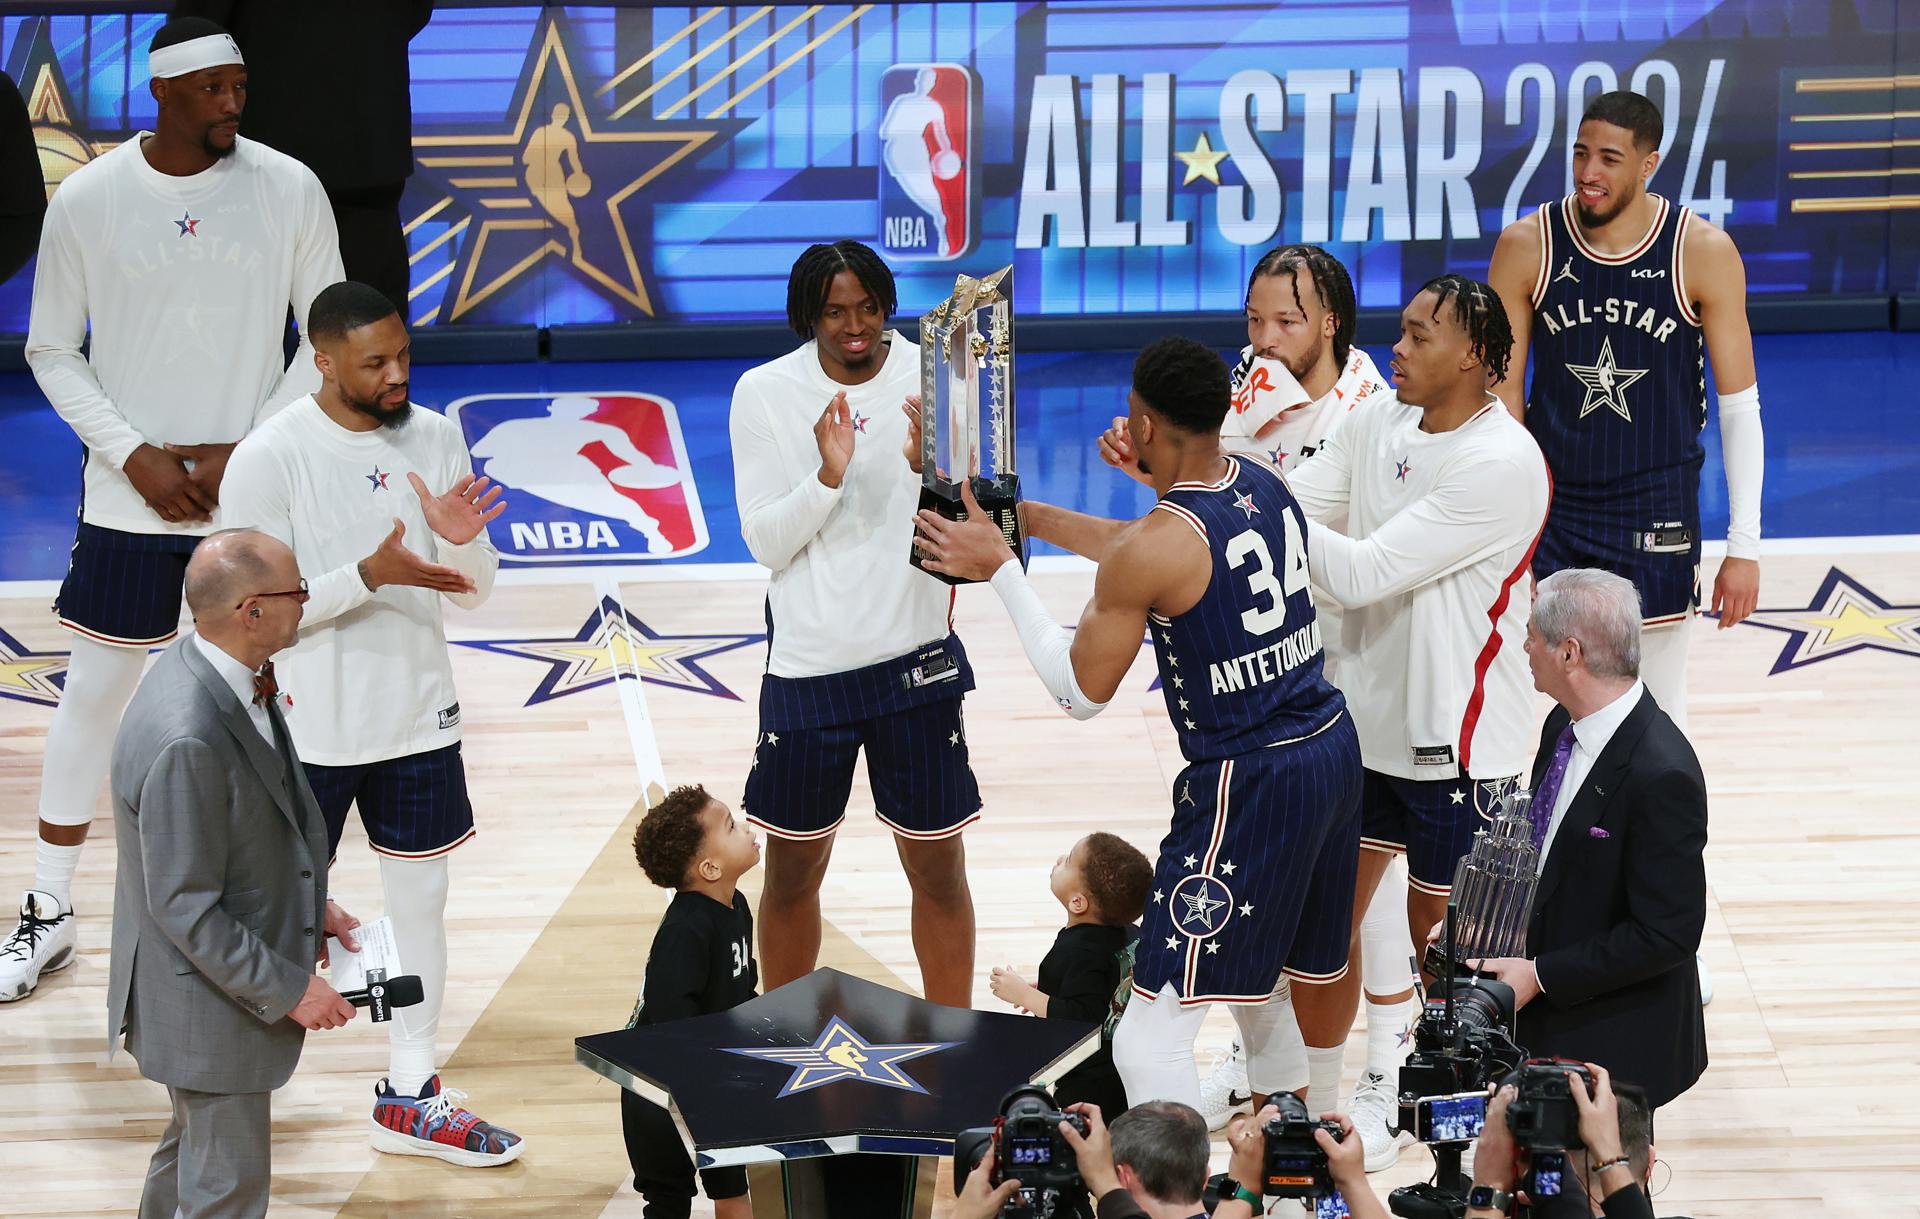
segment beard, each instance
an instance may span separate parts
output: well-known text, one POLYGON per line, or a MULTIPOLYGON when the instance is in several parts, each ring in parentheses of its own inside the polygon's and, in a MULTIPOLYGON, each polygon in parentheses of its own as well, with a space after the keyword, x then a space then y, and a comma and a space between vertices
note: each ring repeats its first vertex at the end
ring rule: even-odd
POLYGON ((1583 226, 1590 228, 1599 228, 1605 226, 1624 212, 1638 197, 1638 191, 1631 191, 1625 194, 1617 196, 1613 205, 1603 210, 1590 209, 1576 197, 1576 211, 1583 226))
POLYGON ((237 139, 223 147, 214 143, 212 136, 211 128, 203 135, 202 146, 204 153, 217 160, 227 158, 233 155, 237 148, 237 139))
POLYGON ((348 407, 356 413, 374 420, 384 429, 395 429, 405 424, 410 417, 413 408, 410 399, 403 400, 399 406, 391 408, 382 407, 377 397, 370 399, 359 399, 343 393, 342 397, 348 407))

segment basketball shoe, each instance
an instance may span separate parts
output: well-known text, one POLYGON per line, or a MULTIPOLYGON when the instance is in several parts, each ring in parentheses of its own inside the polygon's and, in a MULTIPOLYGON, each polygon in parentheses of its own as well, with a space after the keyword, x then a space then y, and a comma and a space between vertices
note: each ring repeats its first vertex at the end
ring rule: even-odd
POLYGON ((35 989, 41 975, 67 967, 75 959, 76 925, 72 910, 65 908, 57 898, 45 891, 29 890, 24 895, 17 926, 0 947, 0 1003, 23 999, 35 989))
POLYGON ((1229 1052, 1214 1052, 1208 1075, 1202 1080, 1200 1092, 1201 1100, 1200 1111, 1207 1122, 1209 1130, 1219 1130, 1237 1113, 1250 1113, 1252 1097, 1247 1076, 1244 1053, 1236 1037, 1229 1052))
POLYGON ((1391 1167, 1397 1160, 1401 1150, 1417 1141, 1412 1131, 1394 1131, 1394 1124, 1399 1114, 1396 1084, 1382 1073, 1370 1071, 1361 1076, 1352 1098, 1349 1114, 1356 1132, 1360 1134, 1364 1151, 1364 1172, 1373 1173, 1391 1167))
POLYGON ((456 1103, 467 1096, 462 1090, 444 1089, 437 1074, 422 1087, 420 1096, 398 1096, 385 1078, 376 1085, 376 1100, 369 1123, 373 1148, 384 1153, 434 1157, 462 1166, 486 1167, 504 1164, 516 1159, 524 1149, 524 1141, 517 1134, 484 1121, 456 1103))

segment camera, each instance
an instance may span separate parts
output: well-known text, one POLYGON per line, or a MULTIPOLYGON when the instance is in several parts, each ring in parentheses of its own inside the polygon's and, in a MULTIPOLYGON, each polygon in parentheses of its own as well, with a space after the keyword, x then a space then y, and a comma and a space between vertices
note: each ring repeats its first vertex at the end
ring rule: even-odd
POLYGON ((1022 1189, 1000 1212, 1007 1219, 1040 1219, 1085 1213, 1086 1196, 1074 1151, 1059 1131, 1061 1121, 1071 1123, 1084 1137, 1089 1127, 1083 1115, 1059 1111, 1051 1094, 1041 1087, 1028 1085, 1012 1089, 1003 1100, 999 1117, 991 1126, 961 1130, 954 1138, 954 1188, 957 1193, 991 1146, 996 1162, 991 1184, 998 1185, 1010 1177, 1020 1180, 1022 1189))
POLYGON ((1413 1034, 1414 1050, 1400 1070, 1400 1128, 1418 1130, 1418 1105, 1421 1099, 1484 1091, 1499 1072, 1513 1068, 1523 1055, 1510 1036, 1515 1010, 1515 996, 1510 986, 1491 978, 1472 975, 1454 979, 1444 998, 1427 1000, 1413 1034))
POLYGON ((1343 1140, 1343 1130, 1337 1122, 1310 1119, 1304 1100, 1288 1091, 1272 1094, 1270 1100, 1279 1110, 1276 1116, 1267 1120, 1262 1129, 1264 1141, 1264 1194, 1268 1197, 1295 1198, 1317 1198, 1333 1194, 1334 1188, 1327 1155, 1314 1138, 1314 1130, 1325 1130, 1337 1141, 1343 1140))
POLYGON ((1502 1082, 1514 1084, 1517 1092, 1507 1109, 1508 1123, 1517 1144, 1534 1153, 1563 1152, 1584 1147, 1579 1128, 1579 1112, 1571 1090, 1576 1087, 1592 1092, 1592 1074, 1579 1062, 1561 1059, 1529 1059, 1502 1082))

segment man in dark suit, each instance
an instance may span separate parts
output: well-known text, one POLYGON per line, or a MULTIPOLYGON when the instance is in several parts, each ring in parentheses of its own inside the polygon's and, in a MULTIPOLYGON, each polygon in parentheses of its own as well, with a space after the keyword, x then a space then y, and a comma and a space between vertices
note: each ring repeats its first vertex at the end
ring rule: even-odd
POLYGON ((226 530, 201 541, 185 572, 185 594, 197 629, 171 646, 145 677, 126 712, 113 750, 111 782, 118 851, 108 1005, 109 1057, 124 1038, 143 1075, 168 1087, 173 1116, 150 1163, 139 1219, 235 1219, 266 1214, 270 1181, 270 1094, 291 1077, 307 1029, 340 1027, 355 1011, 313 968, 330 933, 352 948, 354 920, 326 898, 327 827, 292 748, 273 683, 270 657, 295 641, 307 593, 290 548, 255 530, 226 530))
POLYGON ((1695 959, 1705 920, 1704 848, 1708 837, 1705 783, 1693 748, 1639 680, 1640 605, 1630 581, 1595 569, 1566 569, 1541 580, 1525 643, 1536 686, 1560 704, 1547 719, 1533 770, 1535 839, 1543 858, 1527 939, 1528 958, 1501 958, 1484 964, 1516 990, 1519 1042, 1533 1054, 1597 1062, 1644 1087, 1652 1106, 1665 1105, 1693 1085, 1708 1064, 1695 959))

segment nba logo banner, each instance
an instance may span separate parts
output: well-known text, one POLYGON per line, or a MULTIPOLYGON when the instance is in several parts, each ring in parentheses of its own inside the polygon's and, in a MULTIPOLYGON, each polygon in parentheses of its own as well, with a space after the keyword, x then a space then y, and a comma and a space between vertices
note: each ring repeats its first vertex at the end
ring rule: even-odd
POLYGON ((662 397, 632 392, 550 394, 517 393, 468 396, 449 405, 445 414, 460 425, 476 471, 503 487, 508 510, 487 526, 489 537, 504 561, 530 563, 678 558, 705 549, 709 540, 688 453, 673 404, 662 397))
POLYGON ((951 260, 968 252, 975 243, 978 194, 975 142, 975 80, 968 66, 950 63, 894 64, 881 77, 880 168, 879 173, 880 249, 890 257, 909 260, 951 260))

